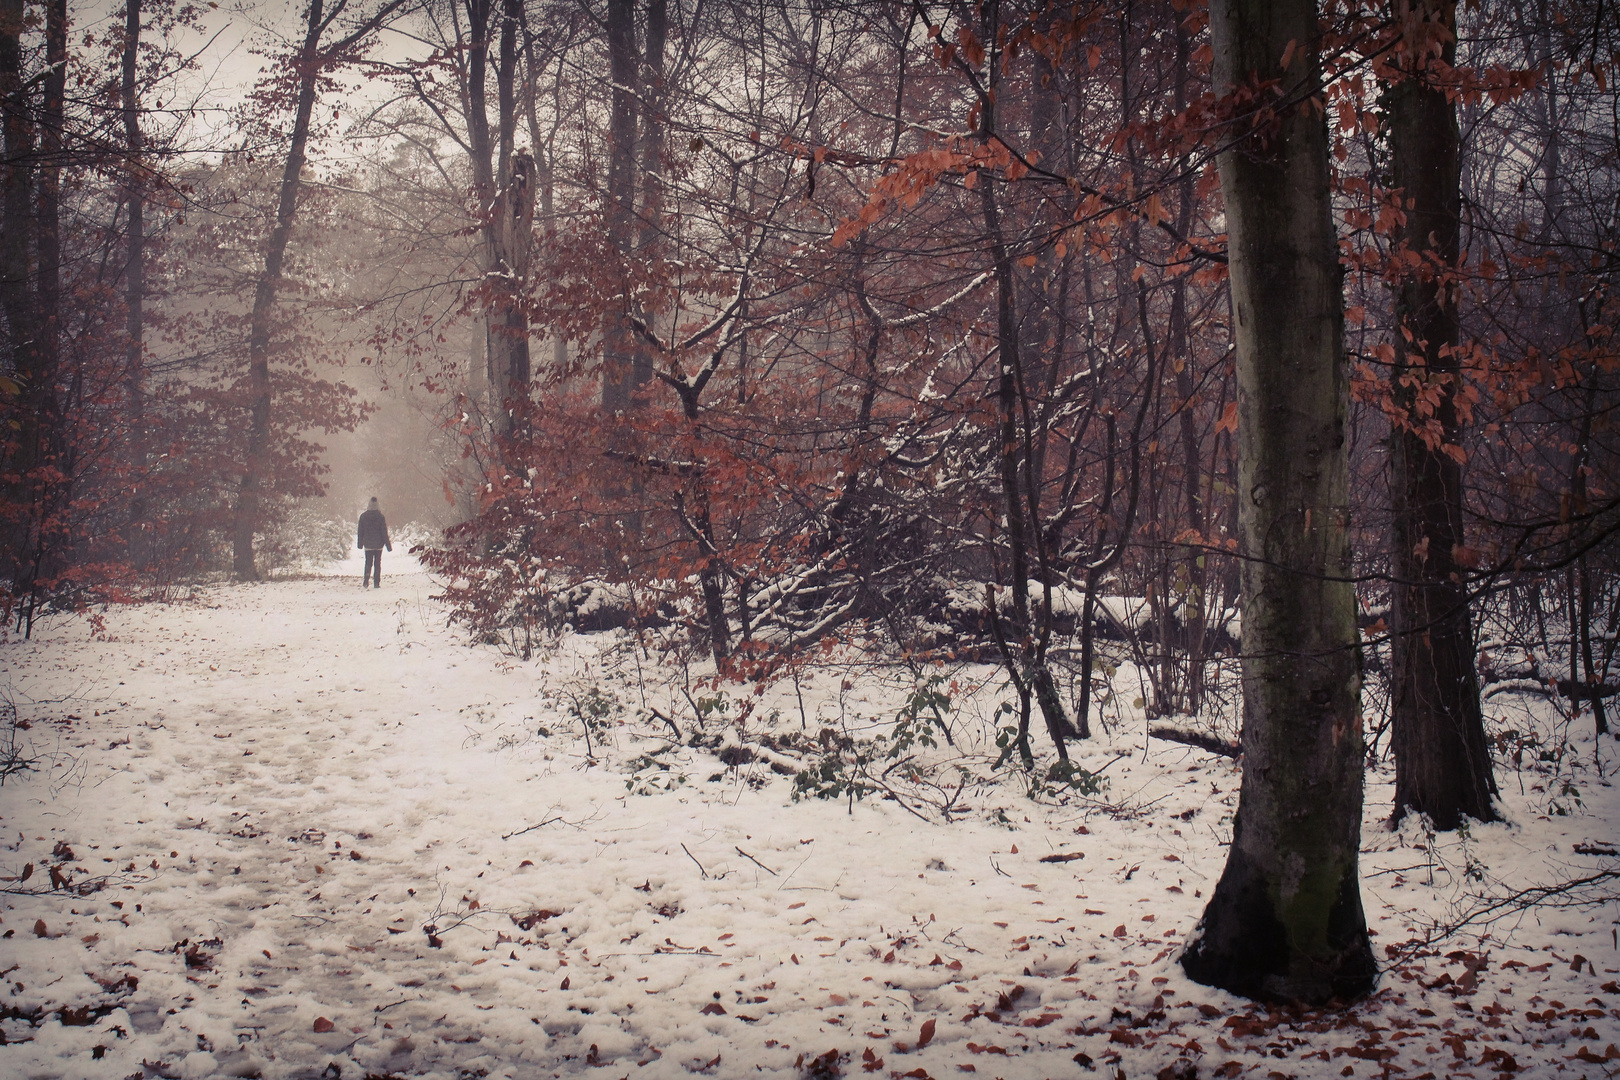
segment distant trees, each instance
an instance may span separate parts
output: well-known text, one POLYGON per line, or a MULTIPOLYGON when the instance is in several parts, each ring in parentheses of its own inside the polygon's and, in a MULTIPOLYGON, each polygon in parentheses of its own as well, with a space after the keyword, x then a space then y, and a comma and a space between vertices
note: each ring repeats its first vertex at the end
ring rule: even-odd
POLYGON ((4 162, 0 169, 0 313, 5 317, 0 352, 0 606, 25 635, 44 604, 101 594, 126 575, 128 543, 140 536, 140 468, 144 444, 142 313, 126 301, 143 291, 147 199, 169 197, 155 165, 172 149, 173 126, 153 117, 147 95, 164 93, 181 63, 170 38, 194 13, 165 2, 133 6, 100 42, 72 34, 70 5, 59 0, 41 5, 35 20, 21 0, 0 10, 0 108, 3 112, 4 162))
MULTIPOLYGON (((273 525, 289 498, 320 493, 316 446, 299 438, 311 426, 351 427, 363 414, 338 384, 275 371, 302 346, 261 304, 257 328, 237 270, 217 275, 242 237, 215 230, 208 249, 187 246, 211 235, 207 222, 220 209, 239 211, 262 201, 229 187, 253 172, 233 167, 282 138, 274 123, 253 127, 234 155, 203 143, 194 122, 200 98, 179 37, 196 29, 200 8, 164 0, 137 0, 80 34, 74 5, 52 1, 33 15, 20 3, 0 13, 0 96, 4 109, 5 154, 0 199, 6 254, 0 280, 0 528, 0 569, 5 611, 26 634, 41 608, 119 598, 215 564, 215 546, 229 532, 247 539, 239 569, 251 573, 253 535, 273 525), (277 392, 292 404, 279 419, 266 405, 277 392), (236 513, 243 478, 250 480, 247 514, 236 513), (240 388, 228 370, 235 359, 246 361, 240 388), (230 297, 212 292, 230 279, 230 297)), ((315 7, 316 17, 355 31, 402 5, 373 6, 354 23, 348 0, 315 7)), ((309 83, 329 78, 333 64, 351 62, 364 37, 338 34, 309 83)), ((255 253, 262 277, 276 246, 286 252, 296 188, 275 243, 255 253)), ((261 105, 274 112, 270 97, 280 84, 265 84, 261 105)))

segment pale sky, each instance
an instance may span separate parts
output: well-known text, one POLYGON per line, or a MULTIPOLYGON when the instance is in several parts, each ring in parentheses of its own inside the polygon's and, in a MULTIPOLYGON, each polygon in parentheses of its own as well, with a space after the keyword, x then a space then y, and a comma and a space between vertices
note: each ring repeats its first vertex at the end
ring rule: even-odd
MULTIPOLYGON (((221 137, 195 140, 213 148, 229 141, 229 111, 251 91, 268 59, 266 54, 299 37, 305 3, 295 0, 223 0, 211 5, 204 0, 192 0, 207 8, 201 18, 202 32, 187 34, 176 44, 194 57, 195 70, 184 73, 170 90, 163 105, 174 108, 198 107, 192 121, 200 131, 219 130, 221 137)), ((87 32, 99 38, 120 28, 124 0, 84 0, 73 5, 71 12, 73 38, 80 41, 87 32)), ((364 107, 366 90, 362 80, 356 80, 354 91, 326 104, 348 114, 351 108, 364 107)), ((408 46, 404 36, 385 34, 381 47, 403 53, 408 46)), ((369 3, 350 1, 355 10, 365 10, 369 3)))

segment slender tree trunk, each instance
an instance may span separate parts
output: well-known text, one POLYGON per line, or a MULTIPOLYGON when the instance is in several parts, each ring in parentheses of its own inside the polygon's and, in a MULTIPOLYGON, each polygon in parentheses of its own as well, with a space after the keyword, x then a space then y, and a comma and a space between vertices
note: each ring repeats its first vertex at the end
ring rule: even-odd
POLYGON ((306 11, 306 36, 294 59, 298 78, 291 135, 278 194, 276 220, 266 243, 264 263, 255 290, 249 330, 249 431, 242 478, 238 491, 233 534, 233 569, 238 581, 257 580, 253 544, 254 531, 263 524, 265 499, 274 481, 270 448, 272 398, 269 365, 276 297, 295 216, 315 99, 328 56, 340 57, 362 41, 404 4, 404 0, 386 0, 343 37, 330 42, 323 53, 322 36, 345 6, 340 3, 328 13, 322 0, 311 0, 306 11))
MULTIPOLYGON (((1450 278, 1459 259, 1460 138, 1454 107, 1431 73, 1431 60, 1450 65, 1455 47, 1449 40, 1435 58, 1415 45, 1405 52, 1406 78, 1386 91, 1385 106, 1393 185, 1404 192, 1408 217, 1400 239, 1423 263, 1403 281, 1397 302, 1395 394, 1412 423, 1392 432, 1392 610, 1391 745, 1396 771, 1394 821, 1410 812, 1427 814, 1440 830, 1456 829, 1464 819, 1494 820, 1494 784, 1483 725, 1469 609, 1457 552, 1464 544, 1462 467, 1452 455, 1462 433, 1455 401, 1461 380, 1456 285, 1450 278), (1421 390, 1439 396, 1433 418, 1420 413, 1421 390)), ((1421 0, 1416 6, 1424 20, 1452 33, 1455 19, 1454 0, 1421 0)))
MULTIPOLYGON (((535 184, 538 213, 543 229, 550 230, 555 224, 554 194, 556 182, 556 162, 553 138, 544 137, 539 121, 537 106, 539 83, 544 66, 536 62, 533 35, 525 29, 525 88, 524 103, 534 162, 535 184)), ((567 341, 559 334, 552 339, 552 369, 560 374, 567 368, 567 341)), ((560 122, 560 117, 553 121, 552 136, 560 122)), ((524 11, 522 4, 517 4, 520 15, 524 11)), ((532 259, 532 243, 529 254, 532 259)))
MULTIPOLYGON (((487 287, 490 294, 486 300, 487 354, 492 389, 496 402, 496 434, 510 436, 523 425, 532 373, 528 317, 523 301, 529 271, 537 183, 532 155, 514 152, 517 115, 518 32, 522 17, 521 0, 502 0, 497 66, 497 130, 494 137, 497 151, 486 209, 487 287)), ((485 104, 481 98, 470 103, 473 111, 481 114, 485 104)), ((486 125, 484 150, 487 155, 489 136, 486 125)))
MULTIPOLYGON (((665 136, 664 109, 664 68, 667 31, 667 0, 649 0, 644 37, 644 57, 640 78, 641 101, 637 148, 641 185, 641 198, 635 262, 642 266, 655 256, 657 242, 662 232, 663 180, 662 168, 665 136)), ((630 379, 628 403, 633 409, 653 377, 653 360, 647 347, 634 349, 630 379)))
POLYGON ((493 0, 464 0, 467 20, 466 117, 475 209, 482 239, 481 262, 487 294, 484 299, 483 387, 488 396, 487 405, 495 434, 502 437, 510 432, 511 416, 508 401, 505 351, 503 347, 504 321, 493 296, 500 290, 497 229, 497 144, 506 145, 499 129, 492 133, 487 108, 491 24, 494 7, 493 0))
MULTIPOLYGON (((1032 506, 1038 511, 1037 479, 1029 475, 1028 402, 1021 355, 1013 265, 991 177, 980 176, 981 212, 991 248, 997 299, 997 454, 1012 598, 1011 630, 998 642, 1027 709, 1030 694, 1040 706, 1047 728, 1061 761, 1068 761, 1066 738, 1072 733, 1055 682, 1044 660, 1048 634, 1038 633, 1030 614, 1031 543, 1037 540, 1038 521, 1031 521, 1032 506)), ((987 92, 980 100, 980 136, 986 143, 996 137, 995 97, 1000 83, 1001 49, 993 47, 986 61, 987 92)), ((982 7, 986 41, 995 42, 999 36, 999 0, 989 0, 982 7)), ((1026 763, 1033 760, 1021 725, 1019 749, 1026 763)), ((988 613, 993 621, 1002 618, 993 603, 988 613)))
MULTIPOLYGON (((1201 492, 1202 446, 1198 435, 1194 403, 1195 383, 1187 319, 1187 277, 1183 273, 1174 279, 1169 320, 1169 341, 1175 373, 1177 397, 1180 403, 1179 427, 1182 455, 1186 526, 1203 537, 1207 524, 1201 492)), ((1201 707, 1204 680, 1206 639, 1205 615, 1208 572, 1207 541, 1187 555, 1187 580, 1183 624, 1187 667, 1184 704, 1187 714, 1196 715, 1201 707)), ((1188 157, 1182 155, 1177 162, 1181 177, 1177 184, 1177 228, 1182 236, 1190 236, 1195 204, 1194 177, 1188 157)), ((1190 39, 1184 25, 1177 19, 1173 109, 1178 113, 1186 110, 1190 39)))
MULTIPOLYGON (((729 622, 725 608, 724 591, 725 569, 714 534, 706 476, 700 467, 693 470, 676 496, 676 509, 689 533, 705 557, 698 574, 710 642, 710 650, 718 668, 730 656, 729 622)), ((701 384, 676 388, 683 407, 683 415, 695 431, 699 414, 699 397, 703 389, 701 384)))
POLYGON ((22 600, 22 624, 25 635, 31 634, 34 615, 63 563, 68 536, 64 515, 70 495, 72 471, 66 459, 67 442, 66 419, 59 394, 61 314, 61 168, 65 114, 67 14, 66 0, 49 0, 46 4, 46 66, 39 118, 39 167, 34 201, 35 275, 31 310, 24 320, 30 337, 19 353, 27 358, 23 390, 29 424, 20 435, 24 444, 22 477, 29 529, 22 564, 13 587, 22 600))
MULTIPOLYGON (((29 121, 29 98, 22 79, 21 40, 24 18, 24 0, 0 0, 0 104, 3 108, 4 169, 0 177, 0 214, 0 306, 5 313, 8 348, 1 372, 20 384, 14 391, 32 403, 29 387, 34 365, 33 346, 36 336, 30 281, 32 242, 36 221, 31 202, 34 172, 32 127, 29 121)), ((20 412, 20 430, 3 462, 5 498, 12 505, 27 505, 31 500, 30 489, 39 436, 35 429, 42 419, 33 407, 20 412)), ((32 543, 32 527, 25 515, 6 522, 0 541, 0 576, 14 583, 21 582, 32 543)))
POLYGON ((1542 158, 1543 214, 1537 237, 1539 243, 1547 244, 1557 242, 1557 232, 1563 208, 1561 153, 1561 125, 1563 117, 1558 92, 1559 65, 1554 53, 1552 38, 1553 15, 1546 0, 1538 0, 1536 7, 1536 37, 1540 52, 1539 60, 1542 66, 1540 100, 1545 128, 1545 140, 1542 158))
POLYGON ((277 291, 295 214, 320 69, 319 41, 323 26, 323 0, 312 0, 308 9, 305 40, 297 56, 299 77, 293 125, 279 189, 276 219, 266 245, 264 264, 256 286, 250 324, 249 345, 249 430, 246 454, 235 514, 233 570, 238 581, 257 580, 253 542, 255 531, 262 523, 266 490, 273 481, 269 451, 272 399, 269 370, 270 350, 277 291))
POLYGON ((146 378, 144 344, 145 237, 144 208, 146 181, 142 159, 143 144, 137 95, 137 65, 142 13, 140 0, 126 0, 124 49, 122 54, 121 99, 125 137, 125 197, 128 209, 125 281, 127 350, 125 374, 133 496, 130 504, 126 536, 126 551, 132 566, 141 571, 147 566, 149 550, 145 532, 146 508, 143 493, 148 457, 145 430, 146 378))
POLYGON ((1229 94, 1252 77, 1276 81, 1284 97, 1268 122, 1221 155, 1219 163, 1228 227, 1239 393, 1240 535, 1243 546, 1243 779, 1226 868, 1181 961, 1190 978, 1247 996, 1318 1003, 1365 994, 1377 977, 1359 892, 1358 850, 1363 784, 1359 654, 1348 545, 1347 383, 1343 357, 1341 275, 1331 214, 1326 121, 1320 105, 1319 34, 1314 0, 1213 0, 1211 11, 1217 93, 1229 94))
MULTIPOLYGON (((1579 689, 1582 681, 1577 665, 1577 653, 1585 669, 1585 680, 1597 735, 1608 734, 1609 726, 1599 684, 1607 666, 1597 667, 1591 637, 1594 605, 1591 583, 1591 569, 1588 553, 1582 552, 1569 569, 1567 577, 1571 611, 1570 678, 1572 688, 1579 689)), ((1588 388, 1586 405, 1577 424, 1570 483, 1570 504, 1573 514, 1588 513, 1588 481, 1595 416, 1598 408, 1597 387, 1588 388)), ((1580 698, 1572 698, 1572 705, 1578 709, 1580 698)))
MULTIPOLYGON (((638 68, 635 44, 635 0, 608 0, 607 31, 612 86, 609 138, 609 171, 606 198, 607 229, 612 250, 621 258, 621 278, 629 289, 629 269, 634 230, 638 68)), ((634 348, 627 319, 629 296, 605 314, 603 330, 603 380, 602 403, 607 414, 628 410, 633 382, 634 348)))

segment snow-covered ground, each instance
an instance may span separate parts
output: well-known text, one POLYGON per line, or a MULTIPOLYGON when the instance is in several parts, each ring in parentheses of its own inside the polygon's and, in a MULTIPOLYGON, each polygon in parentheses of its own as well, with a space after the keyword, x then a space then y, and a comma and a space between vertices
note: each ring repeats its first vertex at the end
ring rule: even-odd
MULTIPOLYGON (((1155 740, 1121 692, 1112 732, 1075 750, 1110 782, 1098 796, 1028 799, 1014 779, 964 786, 954 821, 886 799, 792 801, 787 734, 841 732, 893 716, 913 683, 905 672, 825 668, 769 687, 739 723, 750 687, 718 692, 612 635, 566 637, 542 659, 522 665, 445 627, 428 579, 401 550, 385 557, 383 590, 360 590, 358 554, 328 576, 206 589, 192 602, 111 610, 100 638, 83 619, 60 619, 0 646, 0 690, 16 707, 18 748, 38 766, 0 785, 0 1035, 0 1077, 831 1077, 1043 1077, 1620 1076, 1618 905, 1499 911, 1426 948, 1408 943, 1474 909, 1470 898, 1614 870, 1620 805, 1594 765, 1590 719, 1571 731, 1541 702, 1503 694, 1489 705, 1542 747, 1521 748, 1522 770, 1498 767, 1508 822, 1432 838, 1416 823, 1388 832, 1388 773, 1369 778, 1362 893, 1386 971, 1377 994, 1346 1012, 1278 1013, 1187 981, 1175 960, 1221 870, 1239 776, 1235 763, 1155 740), (671 743, 671 720, 687 735, 704 707, 717 752, 671 743), (747 762, 731 749, 774 728, 785 736, 747 762)), ((986 776, 998 684, 984 667, 951 672, 959 759, 986 776)))

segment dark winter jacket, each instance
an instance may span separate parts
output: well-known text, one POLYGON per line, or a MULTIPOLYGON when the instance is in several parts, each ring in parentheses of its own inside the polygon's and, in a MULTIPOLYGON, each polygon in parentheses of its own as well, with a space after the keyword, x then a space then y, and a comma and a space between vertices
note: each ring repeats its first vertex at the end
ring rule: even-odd
POLYGON ((392 549, 384 516, 380 510, 370 508, 360 516, 358 526, 357 547, 370 550, 377 550, 385 547, 391 551, 392 549))

